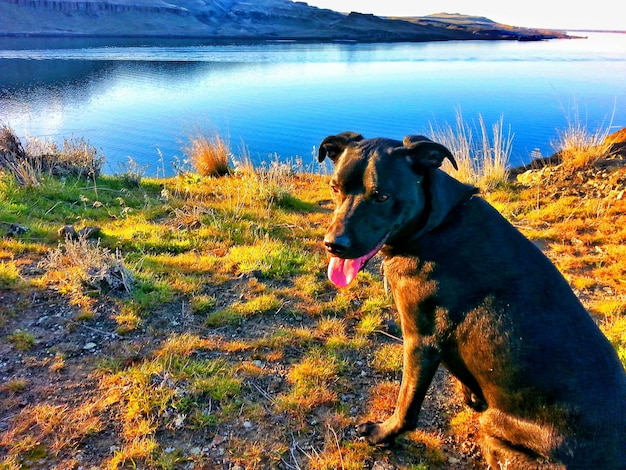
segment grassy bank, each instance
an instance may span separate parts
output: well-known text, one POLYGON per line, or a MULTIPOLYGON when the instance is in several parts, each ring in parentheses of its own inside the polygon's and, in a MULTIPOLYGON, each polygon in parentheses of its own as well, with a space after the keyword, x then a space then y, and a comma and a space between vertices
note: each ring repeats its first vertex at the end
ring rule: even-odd
MULTIPOLYGON (((327 259, 321 242, 333 208, 326 176, 296 173, 284 165, 224 167, 230 151, 226 142, 194 139, 188 151, 212 149, 193 164, 197 170, 166 179, 145 178, 133 171, 111 177, 99 174, 99 156, 88 147, 85 171, 59 172, 47 159, 40 167, 4 168, 0 183, 0 469, 36 468, 261 469, 357 469, 373 467, 394 469, 484 468, 476 446, 475 415, 461 406, 454 382, 443 372, 438 375, 425 404, 420 429, 401 438, 394 449, 374 448, 354 438, 352 426, 365 419, 382 419, 392 411, 401 370, 401 343, 392 305, 374 263, 352 287, 335 290, 325 278, 327 259), (220 171, 212 172, 210 158, 218 161, 220 171)), ((626 171, 622 158, 607 150, 604 154, 542 167, 508 181, 504 173, 495 183, 491 170, 482 195, 543 249, 568 280, 626 361, 626 171)))

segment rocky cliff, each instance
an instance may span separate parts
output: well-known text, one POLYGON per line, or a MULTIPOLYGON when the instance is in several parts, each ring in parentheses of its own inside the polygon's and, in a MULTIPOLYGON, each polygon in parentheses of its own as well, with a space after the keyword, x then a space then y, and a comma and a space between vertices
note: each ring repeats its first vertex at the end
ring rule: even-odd
POLYGON ((406 19, 383 18, 357 13, 344 14, 287 0, 123 0, 0 0, 0 35, 53 35, 182 37, 319 40, 388 41, 420 41, 466 39, 535 39, 561 37, 561 33, 530 30, 512 31, 487 22, 487 28, 478 24, 476 28, 461 27, 445 18, 429 19, 416 18, 406 19))

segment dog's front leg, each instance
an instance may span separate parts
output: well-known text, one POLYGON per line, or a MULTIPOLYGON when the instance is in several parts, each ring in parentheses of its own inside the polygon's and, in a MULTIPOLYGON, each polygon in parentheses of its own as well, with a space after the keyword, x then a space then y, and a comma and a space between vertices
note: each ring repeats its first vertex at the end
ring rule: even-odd
POLYGON ((404 345, 403 372, 401 386, 394 414, 388 419, 382 423, 365 422, 357 427, 357 433, 373 444, 387 443, 403 432, 415 429, 420 409, 428 388, 441 361, 441 356, 438 348, 425 344, 416 336, 405 338, 404 345))

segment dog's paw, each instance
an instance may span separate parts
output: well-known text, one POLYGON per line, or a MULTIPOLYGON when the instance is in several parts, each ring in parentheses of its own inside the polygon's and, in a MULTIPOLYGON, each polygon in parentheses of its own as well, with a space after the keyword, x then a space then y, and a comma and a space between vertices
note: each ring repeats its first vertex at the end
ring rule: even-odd
POLYGON ((366 422, 365 423, 359 424, 356 428, 356 432, 359 437, 364 439, 371 444, 388 444, 394 438, 383 432, 380 423, 366 422))

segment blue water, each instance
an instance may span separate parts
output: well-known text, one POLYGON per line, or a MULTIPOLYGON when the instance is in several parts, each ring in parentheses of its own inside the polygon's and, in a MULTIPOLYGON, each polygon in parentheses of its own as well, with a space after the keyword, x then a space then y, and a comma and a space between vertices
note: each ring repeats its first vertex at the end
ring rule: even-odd
POLYGON ((380 136, 400 138, 407 134, 429 134, 431 126, 453 125, 459 111, 470 124, 481 116, 488 125, 501 119, 514 137, 511 166, 530 161, 531 154, 551 155, 558 135, 572 121, 578 121, 592 132, 609 127, 616 130, 626 125, 626 34, 589 33, 587 39, 528 42, 453 42, 381 44, 303 44, 286 42, 229 44, 203 44, 197 41, 111 42, 72 40, 0 39, 0 122, 11 126, 24 141, 30 136, 60 141, 65 137, 84 137, 106 157, 105 173, 123 172, 129 157, 143 167, 146 175, 173 174, 172 162, 184 162, 187 139, 201 132, 209 136, 218 133, 229 140, 235 154, 245 153, 256 162, 275 160, 300 160, 314 171, 314 149, 325 136, 350 129, 369 137, 380 136))

